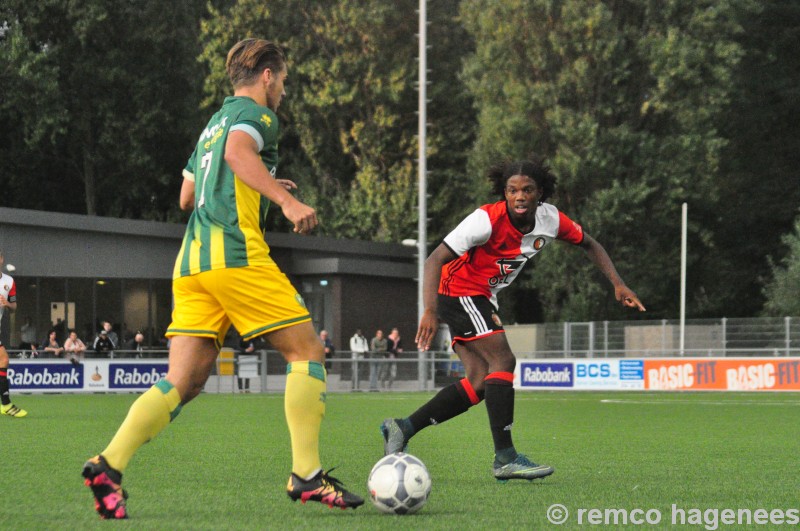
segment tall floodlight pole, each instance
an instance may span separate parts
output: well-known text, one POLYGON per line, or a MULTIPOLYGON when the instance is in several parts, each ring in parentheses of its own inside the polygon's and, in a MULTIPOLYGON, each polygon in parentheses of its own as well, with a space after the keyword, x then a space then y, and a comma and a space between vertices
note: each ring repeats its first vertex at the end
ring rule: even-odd
MULTIPOLYGON (((427 178, 426 144, 427 96, 426 92, 427 82, 427 40, 426 35, 427 21, 426 0, 419 0, 419 40, 418 63, 419 72, 418 89, 418 215, 417 262, 418 323, 421 318, 424 310, 423 287, 424 265, 427 254, 427 178)), ((418 369, 420 390, 424 390, 427 382, 425 358, 425 353, 420 350, 418 354, 418 369)))
POLYGON ((687 231, 688 205, 684 202, 682 205, 681 228, 681 261, 680 284, 680 338, 679 342, 680 356, 684 356, 685 342, 685 324, 686 290, 687 248, 687 231))
POLYGON ((427 44, 426 31, 427 25, 426 0, 419 0, 419 62, 418 113, 418 245, 418 319, 422 317, 424 309, 423 292, 423 284, 424 264, 427 254, 427 174, 426 141, 427 99, 426 89, 427 85, 427 44))

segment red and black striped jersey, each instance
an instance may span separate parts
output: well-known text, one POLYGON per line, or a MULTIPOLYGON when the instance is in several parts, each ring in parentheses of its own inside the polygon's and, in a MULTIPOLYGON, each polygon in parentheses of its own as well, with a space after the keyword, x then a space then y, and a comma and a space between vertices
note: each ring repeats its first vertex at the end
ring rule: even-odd
MULTIPOLYGON (((16 302, 16 287, 14 279, 9 275, 0 272, 0 295, 4 296, 10 303, 16 302)), ((5 308, 4 306, 0 306, 0 318, 3 316, 5 308)))
POLYGON ((584 236, 582 227, 552 205, 545 203, 540 204, 536 211, 534 228, 527 234, 521 233, 510 221, 505 200, 493 204, 483 205, 468 216, 444 239, 444 244, 459 257, 443 266, 439 289, 440 294, 454 297, 465 296, 486 296, 497 309, 497 293, 515 279, 527 261, 539 252, 553 240, 558 239, 577 245, 582 243, 584 236))

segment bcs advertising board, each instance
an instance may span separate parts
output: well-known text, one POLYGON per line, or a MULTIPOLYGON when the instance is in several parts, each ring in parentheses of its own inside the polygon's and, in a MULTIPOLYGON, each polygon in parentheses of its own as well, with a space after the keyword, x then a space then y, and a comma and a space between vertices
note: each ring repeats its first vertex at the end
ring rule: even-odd
POLYGON ((520 360, 515 375, 515 385, 521 389, 564 389, 587 390, 626 390, 644 389, 643 360, 613 359, 598 358, 589 359, 520 360))
POLYGON ((600 359, 574 360, 575 372, 575 389, 615 390, 624 389, 644 389, 643 374, 643 360, 600 359))

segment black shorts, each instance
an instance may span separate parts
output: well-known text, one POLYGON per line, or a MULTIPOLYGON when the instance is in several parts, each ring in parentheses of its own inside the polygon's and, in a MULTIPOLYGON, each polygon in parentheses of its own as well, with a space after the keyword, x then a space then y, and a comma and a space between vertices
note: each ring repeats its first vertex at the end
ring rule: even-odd
POLYGON ((448 324, 453 342, 463 342, 475 340, 492 334, 505 332, 493 306, 487 297, 479 296, 470 296, 454 297, 438 294, 438 317, 448 324))

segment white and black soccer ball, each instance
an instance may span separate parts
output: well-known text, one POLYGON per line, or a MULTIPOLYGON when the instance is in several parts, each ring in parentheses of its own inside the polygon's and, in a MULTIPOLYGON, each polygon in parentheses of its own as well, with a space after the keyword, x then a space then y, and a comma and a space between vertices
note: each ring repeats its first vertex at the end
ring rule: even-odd
POLYGON ((370 473, 368 480, 368 488, 372 503, 383 512, 391 514, 409 514, 418 511, 426 502, 431 490, 431 480, 429 472, 422 461, 410 454, 399 452, 384 457, 375 464, 370 473))

